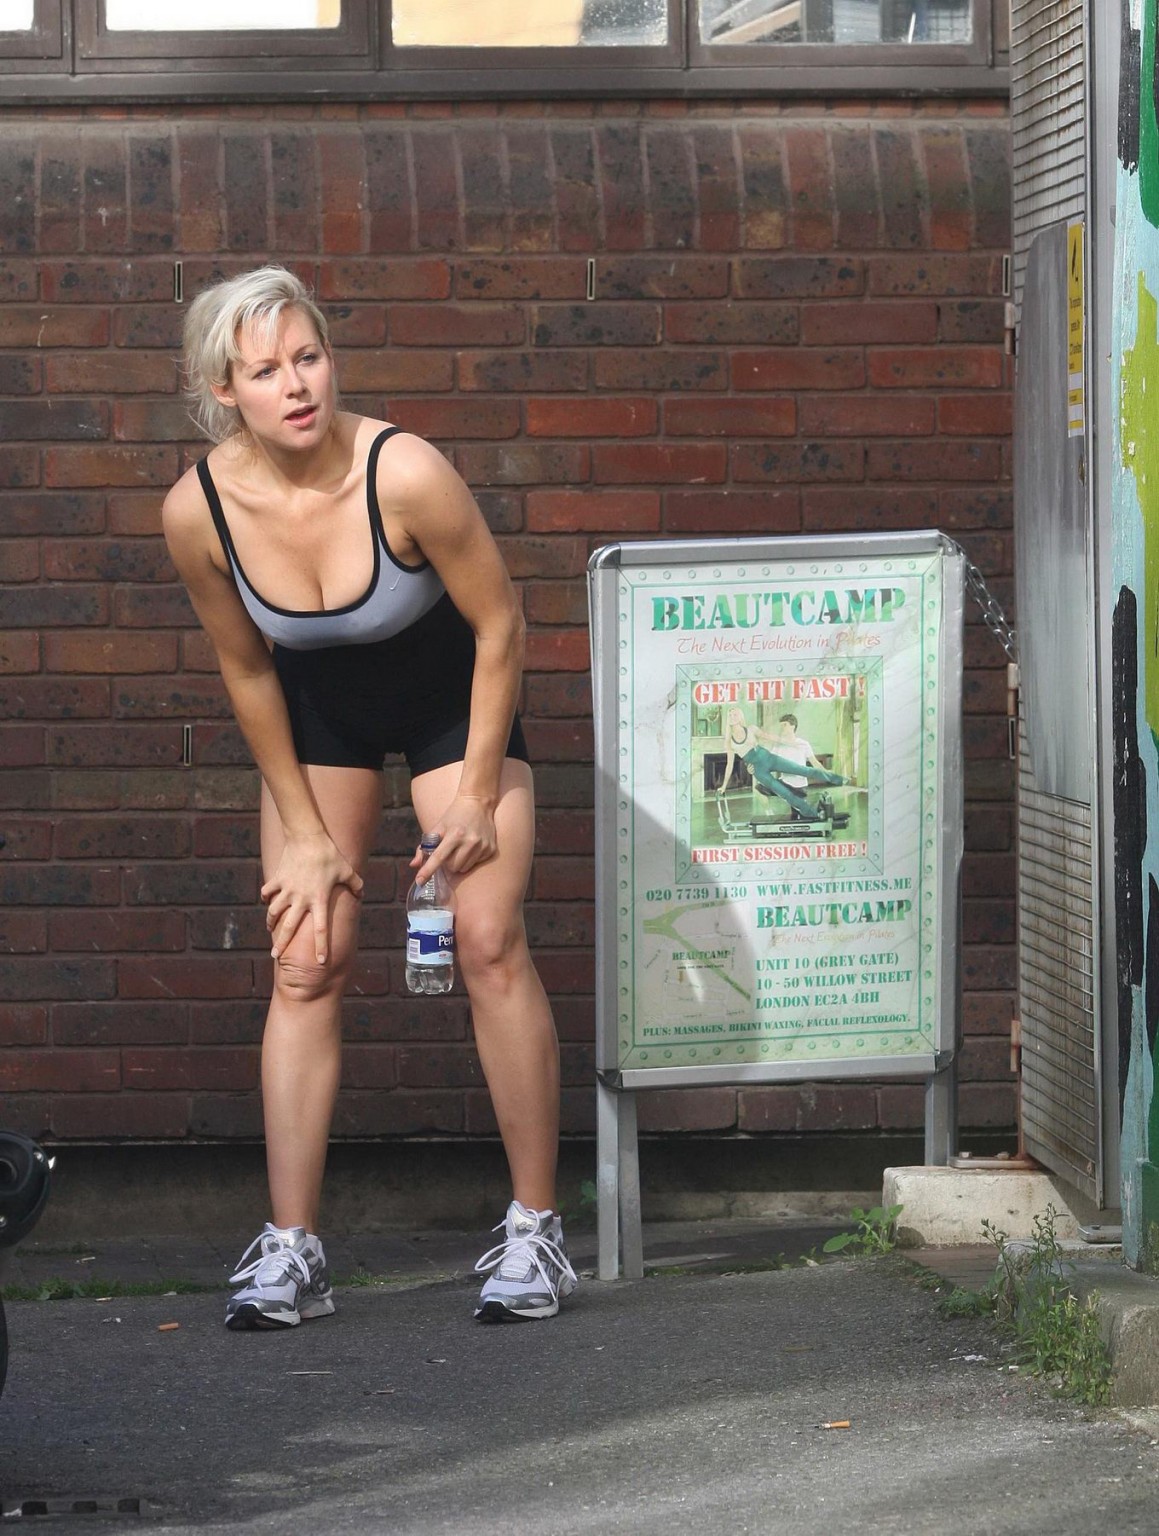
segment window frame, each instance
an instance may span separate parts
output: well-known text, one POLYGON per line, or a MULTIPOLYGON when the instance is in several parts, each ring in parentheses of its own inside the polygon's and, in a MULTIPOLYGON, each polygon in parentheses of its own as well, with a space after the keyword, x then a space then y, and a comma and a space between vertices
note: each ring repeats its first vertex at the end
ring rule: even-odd
POLYGON ((102 27, 101 0, 35 0, 35 23, 29 33, 0 34, 0 105, 142 103, 400 102, 428 100, 725 98, 914 96, 1001 97, 1009 92, 1008 46, 1002 0, 971 0, 974 29, 969 44, 704 44, 699 41, 698 0, 668 0, 669 40, 665 44, 526 49, 398 47, 390 39, 391 0, 344 0, 344 22, 339 28, 236 32, 110 32, 102 27))
POLYGON ((68 52, 66 32, 67 0, 34 0, 32 25, 29 29, 18 31, 0 31, 0 73, 29 72, 67 68, 68 52))

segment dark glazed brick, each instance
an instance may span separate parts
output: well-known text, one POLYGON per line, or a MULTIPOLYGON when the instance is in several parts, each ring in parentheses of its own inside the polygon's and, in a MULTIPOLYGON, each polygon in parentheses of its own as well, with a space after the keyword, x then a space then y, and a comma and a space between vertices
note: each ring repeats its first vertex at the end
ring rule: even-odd
POLYGON ((598 157, 605 222, 605 246, 611 250, 631 250, 644 248, 646 244, 645 215, 645 195, 639 127, 631 123, 601 123, 596 128, 598 157))
POLYGON ((535 306, 531 319, 533 344, 538 347, 617 346, 654 346, 660 341, 660 312, 657 306, 591 302, 584 305, 566 306, 535 306))
POLYGON ((835 125, 831 131, 830 140, 834 171, 837 224, 837 240, 840 246, 851 249, 871 248, 882 244, 881 214, 876 169, 869 136, 863 129, 835 125))
POLYGON ((698 216, 698 248, 705 251, 732 251, 740 244, 740 184, 735 136, 732 127, 705 126, 694 127, 692 135, 698 216))
POLYGON ((874 128, 873 139, 881 183, 885 240, 893 248, 918 248, 924 243, 925 192, 916 159, 914 134, 908 130, 874 128))
POLYGON ((592 251, 601 245, 601 211, 597 186, 593 132, 591 128, 552 123, 549 130, 555 169, 555 190, 559 249, 563 251, 592 251))
POLYGON ((1005 309, 1004 300, 986 299, 939 304, 939 340, 951 343, 983 343, 998 344, 1005 340, 1005 309))
POLYGON ((36 162, 35 145, 31 138, 0 138, 0 209, 4 210, 0 224, 0 251, 11 253, 32 253, 36 248, 36 162))
POLYGON ((127 205, 125 143, 120 133, 96 132, 84 138, 85 169, 84 174, 83 203, 84 214, 83 239, 85 252, 121 251, 127 248, 127 205))
POLYGON ((790 181, 793 242, 795 249, 823 250, 833 247, 834 219, 833 176, 830 164, 827 135, 824 129, 811 127, 790 127, 784 134, 790 181))
POLYGON ((103 494, 57 492, 22 495, 19 499, 9 499, 4 503, 2 513, 5 532, 9 535, 78 535, 100 533, 105 528, 105 499, 103 494))
POLYGON ((30 590, 5 592, 3 604, 4 624, 16 628, 58 628, 66 626, 88 626, 108 623, 108 593, 102 587, 82 588, 74 586, 38 586, 30 590))
POLYGON ((35 302, 38 293, 40 264, 31 260, 0 259, 0 302, 35 302))
POLYGON ((0 903, 13 906, 112 906, 119 901, 119 880, 117 872, 111 868, 69 867, 53 864, 5 865, 0 865, 0 903))
POLYGON ((318 191, 316 168, 315 137, 312 132, 276 132, 271 135, 270 144, 273 202, 273 249, 281 252, 305 250, 313 252, 319 244, 318 191))
POLYGON ((42 136, 40 144, 40 227, 39 248, 44 254, 77 252, 81 246, 82 176, 80 158, 82 145, 78 135, 57 135, 48 131, 42 136))
POLYGON ((37 958, 21 959, 7 960, 0 970, 0 999, 8 1001, 33 1001, 63 999, 91 1000, 114 997, 116 993, 116 968, 113 960, 79 960, 67 961, 37 958))
POLYGON ((460 146, 463 180, 464 243, 468 250, 501 251, 506 245, 507 202, 502 176, 499 131, 494 124, 480 122, 473 125, 471 132, 462 139, 460 146))
POLYGON ((0 696, 0 719, 58 720, 107 717, 110 711, 109 686, 108 680, 33 677, 7 678, 0 696))
POLYGON ((416 127, 411 136, 416 188, 422 191, 416 198, 417 216, 417 244, 420 249, 451 251, 461 248, 458 187, 456 166, 458 143, 455 133, 416 127))
POLYGON ((23 402, 0 402, 0 436, 9 441, 34 440, 100 440, 108 435, 108 407, 103 403, 92 403, 55 399, 23 402))
POLYGON ((371 251, 378 253, 414 250, 414 203, 407 129, 401 124, 378 130, 369 128, 365 140, 371 251))
POLYGON ((508 124, 505 133, 508 166, 510 218, 510 243, 513 250, 526 252, 551 251, 556 248, 553 186, 549 173, 549 142, 545 127, 508 124))
POLYGON ((64 261, 44 264, 42 268, 42 297, 52 302, 104 303, 130 301, 166 302, 171 300, 173 286, 172 265, 168 262, 113 259, 104 261, 64 261))
POLYGON ((175 223, 173 199, 173 162, 172 141, 168 133, 159 132, 157 123, 147 137, 134 134, 129 141, 129 210, 131 247, 136 251, 168 251, 174 248, 175 223))
POLYGON ((779 131, 774 125, 760 124, 745 124, 739 131, 744 196, 743 245, 747 248, 767 249, 784 247, 787 243, 788 199, 782 157, 782 143, 779 131))
POLYGON ((976 246, 1001 250, 1009 245, 1011 230, 1011 195, 1010 136, 1005 124, 996 126, 971 128, 965 131, 966 153, 969 167, 974 215, 973 241, 976 246))
POLYGON ((176 127, 179 188, 179 215, 180 247, 183 252, 217 251, 222 243, 222 201, 220 187, 221 138, 217 132, 201 129, 194 123, 180 123, 176 127))
POLYGON ((748 299, 777 299, 858 296, 865 290, 865 273, 861 261, 846 258, 785 256, 766 258, 740 258, 736 263, 734 291, 737 297, 748 299))
POLYGON ((729 275, 727 262, 719 258, 682 257, 675 259, 656 256, 599 257, 596 268, 596 295, 598 299, 707 299, 724 298, 728 293, 729 275))
POLYGON ((651 245, 662 250, 691 250, 696 244, 696 202, 693 180, 692 149, 690 139, 683 124, 647 129, 644 138, 648 179, 648 202, 651 219, 651 245))
POLYGON ((265 133, 239 132, 226 129, 224 133, 224 187, 226 238, 227 249, 244 252, 263 251, 268 245, 267 140, 265 133))

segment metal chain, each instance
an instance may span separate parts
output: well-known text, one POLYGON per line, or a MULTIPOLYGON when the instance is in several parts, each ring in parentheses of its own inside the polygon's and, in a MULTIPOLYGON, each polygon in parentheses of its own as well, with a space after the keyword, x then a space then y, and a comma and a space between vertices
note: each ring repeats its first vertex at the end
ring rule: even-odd
POLYGON ((1000 605, 988 587, 982 573, 956 541, 952 541, 960 552, 964 562, 968 588, 980 608, 985 623, 1001 644, 1009 660, 1018 663, 1017 633, 1007 619, 1000 605))

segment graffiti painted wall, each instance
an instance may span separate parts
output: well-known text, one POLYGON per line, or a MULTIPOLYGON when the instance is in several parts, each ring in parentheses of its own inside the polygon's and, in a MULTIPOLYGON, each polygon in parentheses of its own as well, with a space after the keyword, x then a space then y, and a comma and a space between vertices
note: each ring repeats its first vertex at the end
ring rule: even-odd
POLYGON ((1128 1263, 1159 1271, 1159 1101, 1155 1092, 1159 1009, 1159 124, 1156 117, 1156 40, 1159 0, 1123 0, 1115 275, 1115 395, 1121 408, 1113 490, 1114 525, 1113 592, 1115 891, 1118 961, 1124 1241, 1128 1263))

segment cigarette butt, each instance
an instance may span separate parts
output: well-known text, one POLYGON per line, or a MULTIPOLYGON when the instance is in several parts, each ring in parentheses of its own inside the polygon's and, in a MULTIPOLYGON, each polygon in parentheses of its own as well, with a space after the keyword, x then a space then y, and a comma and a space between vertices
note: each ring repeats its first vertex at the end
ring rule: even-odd
POLYGON ((819 1426, 821 1429, 828 1430, 850 1429, 851 1425, 851 1421, 847 1420, 838 1420, 836 1421, 824 1421, 819 1426))
POLYGON ((181 1325, 177 1322, 168 1322, 158 1325, 157 1331, 164 1332, 173 1331, 179 1329, 181 1325))

